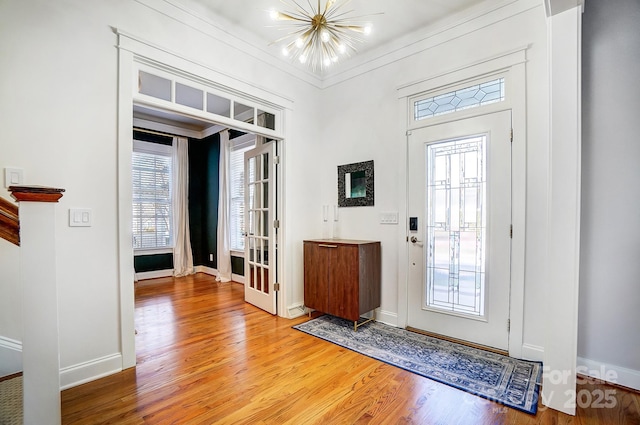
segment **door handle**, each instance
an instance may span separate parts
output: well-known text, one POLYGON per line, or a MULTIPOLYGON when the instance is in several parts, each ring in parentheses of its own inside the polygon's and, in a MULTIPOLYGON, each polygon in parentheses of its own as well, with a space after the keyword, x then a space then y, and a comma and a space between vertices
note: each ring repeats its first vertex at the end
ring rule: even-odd
POLYGON ((423 246, 422 241, 418 240, 417 237, 413 236, 410 239, 411 243, 418 246, 422 247, 423 246))

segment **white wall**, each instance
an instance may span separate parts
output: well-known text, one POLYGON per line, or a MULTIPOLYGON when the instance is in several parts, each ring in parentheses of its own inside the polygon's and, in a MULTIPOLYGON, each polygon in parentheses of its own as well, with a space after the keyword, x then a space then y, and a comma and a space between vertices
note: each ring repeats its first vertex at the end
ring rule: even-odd
POLYGON ((594 370, 594 364, 604 364, 620 384, 640 388, 640 310, 637 305, 640 298, 640 199, 638 187, 640 172, 638 161, 640 154, 638 110, 640 112, 640 87, 637 82, 640 63, 640 34, 637 23, 640 19, 640 4, 635 0, 618 0, 614 2, 587 2, 583 18, 583 105, 582 214, 578 352, 580 364, 594 370))
POLYGON ((373 159, 375 163, 375 207, 340 208, 340 237, 381 240, 383 253, 382 288, 382 310, 390 321, 398 312, 398 269, 404 265, 398 264, 398 254, 405 246, 405 225, 402 215, 398 226, 380 225, 378 213, 385 211, 399 211, 404 203, 404 181, 401 171, 404 166, 405 125, 398 111, 405 106, 403 100, 398 100, 397 89, 401 86, 490 58, 528 45, 526 70, 527 76, 527 221, 525 293, 524 342, 530 348, 526 353, 527 357, 541 360, 544 337, 544 330, 539 319, 543 304, 542 286, 545 280, 547 183, 548 167, 548 121, 546 110, 548 99, 546 26, 544 10, 541 4, 511 17, 448 41, 436 44, 418 53, 328 87, 323 92, 323 128, 320 145, 316 149, 323 173, 328 176, 320 191, 321 196, 313 200, 316 210, 320 210, 322 204, 336 204, 336 165, 373 159))
MULTIPOLYGON (((230 77, 292 100, 293 106, 288 112, 287 164, 292 164, 287 173, 289 232, 299 233, 308 228, 305 199, 310 176, 315 176, 314 161, 303 147, 315 143, 317 89, 270 64, 258 64, 252 55, 242 53, 234 46, 220 42, 213 35, 217 29, 210 27, 197 27, 203 22, 175 13, 161 13, 149 7, 167 7, 163 1, 140 2, 132 0, 93 2, 70 0, 51 2, 47 0, 9 0, 0 3, 0 53, 3 65, 0 69, 0 115, 3 124, 0 142, 0 167, 15 166, 25 169, 25 183, 66 188, 65 195, 57 206, 57 277, 59 290, 61 369, 68 374, 67 384, 114 370, 121 349, 118 269, 117 116, 117 39, 111 27, 116 27, 190 58, 230 77), (68 228, 68 210, 73 206, 93 209, 93 226, 89 228, 68 228)), ((21 327, 18 291, 18 249, 0 240, 0 337, 20 341, 21 327)), ((301 277, 300 263, 294 261, 290 271, 301 277)), ((9 199, 7 191, 1 188, 0 195, 9 199)))

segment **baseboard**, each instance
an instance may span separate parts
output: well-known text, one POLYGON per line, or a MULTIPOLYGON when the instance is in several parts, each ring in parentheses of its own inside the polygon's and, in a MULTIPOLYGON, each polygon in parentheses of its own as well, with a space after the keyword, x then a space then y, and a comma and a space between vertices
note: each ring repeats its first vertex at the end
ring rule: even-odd
POLYGON ((107 376, 122 371, 122 357, 120 353, 107 356, 64 368, 60 370, 60 374, 61 390, 63 390, 107 376))
POLYGON ((218 273, 217 269, 206 266, 200 265, 195 267, 195 272, 198 273, 203 273, 214 276, 218 277, 218 273))
POLYGON ((161 270, 135 273, 135 278, 134 276, 135 281, 141 280, 158 278, 165 277, 169 277, 173 276, 173 269, 164 269, 166 270, 161 270))
POLYGON ((589 359, 578 357, 577 360, 577 373, 614 384, 640 391, 640 371, 629 369, 622 367, 608 364, 589 359))
POLYGON ((7 376, 22 371, 22 342, 13 339, 0 336, 0 376, 7 376))
POLYGON ((303 315, 307 314, 307 310, 302 303, 296 303, 298 304, 294 304, 287 307, 288 315, 288 319, 292 319, 303 316, 303 315))
POLYGON ((379 309, 376 312, 376 321, 395 327, 398 327, 398 317, 397 313, 395 313, 379 309))
MULTIPOLYGON (((217 269, 206 266, 199 265, 201 266, 195 266, 195 271, 198 272, 203 273, 217 277, 219 273, 217 269)), ((245 280, 244 276, 235 274, 232 274, 232 281, 244 284, 245 280)))
POLYGON ((522 346, 522 359, 524 360, 539 361, 543 361, 544 357, 544 347, 524 343, 522 346))

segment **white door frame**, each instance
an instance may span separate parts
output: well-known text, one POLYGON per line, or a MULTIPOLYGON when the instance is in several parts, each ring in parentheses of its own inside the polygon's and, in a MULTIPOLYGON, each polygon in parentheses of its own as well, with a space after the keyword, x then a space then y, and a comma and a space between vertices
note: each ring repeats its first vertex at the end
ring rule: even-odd
MULTIPOLYGON (((405 202, 400 212, 400 216, 405 218, 405 232, 402 238, 409 237, 407 210, 408 212, 408 177, 407 173, 409 137, 411 130, 418 128, 503 110, 511 110, 514 135, 512 149, 512 214, 513 236, 511 244, 511 278, 509 356, 523 358, 524 303, 525 249, 526 181, 526 78, 525 74, 526 46, 458 69, 398 88, 398 105, 400 116, 404 117, 405 128, 401 130, 406 135, 405 150, 405 161, 400 178, 401 186, 399 190, 404 196, 405 202), (470 81, 490 75, 499 75, 505 78, 506 91, 505 100, 498 103, 443 115, 416 122, 412 119, 412 98, 435 92, 447 92, 458 86, 465 87, 465 81, 470 81)), ((408 292, 409 242, 405 240, 405 248, 399 251, 398 327, 406 327, 408 314, 408 292)))
MULTIPOLYGON (((127 33, 116 29, 118 36, 118 116, 117 137, 118 143, 117 158, 118 168, 117 175, 118 205, 118 266, 120 316, 120 346, 123 370, 136 365, 134 309, 135 311, 133 252, 131 240, 132 206, 132 175, 131 166, 133 146, 132 130, 133 126, 134 82, 133 73, 138 62, 161 64, 167 70, 171 69, 196 76, 207 81, 214 81, 219 85, 252 100, 256 104, 267 104, 278 110, 281 131, 276 132, 264 128, 266 135, 253 125, 236 125, 229 119, 221 124, 236 127, 284 142, 289 124, 285 117, 292 108, 293 102, 276 94, 220 73, 214 69, 127 33)), ((285 299, 289 290, 285 276, 280 275, 281 290, 278 311, 278 316, 289 317, 285 299)), ((278 184, 279 195, 277 200, 281 223, 285 222, 284 208, 285 196, 284 186, 282 177, 278 184)), ((278 270, 284 270, 284 249, 278 259, 278 270)), ((285 234, 283 230, 279 235, 279 246, 286 246, 285 234)), ((175 112, 189 116, 189 108, 176 108, 175 112)), ((284 143, 279 154, 283 165, 281 170, 284 174, 284 143)), ((194 118, 219 124, 200 115, 193 114, 194 118)), ((173 108, 165 106, 164 110, 172 112, 173 108)))

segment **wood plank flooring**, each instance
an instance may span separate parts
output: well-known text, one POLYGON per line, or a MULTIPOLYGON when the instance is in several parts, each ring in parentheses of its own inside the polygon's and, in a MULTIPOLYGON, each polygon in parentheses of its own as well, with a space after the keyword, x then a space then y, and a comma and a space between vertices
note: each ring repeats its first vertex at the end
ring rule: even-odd
POLYGON ((573 417, 541 407, 536 416, 513 410, 369 358, 295 330, 290 327, 306 320, 306 316, 293 321, 273 316, 243 302, 243 286, 236 283, 217 284, 212 276, 198 274, 190 277, 157 279, 140 284, 136 290, 137 367, 62 392, 62 424, 410 424, 640 424, 640 395, 602 384, 584 383, 577 389, 590 392, 610 390, 614 392, 616 404, 613 408, 579 408, 577 417, 573 417))

